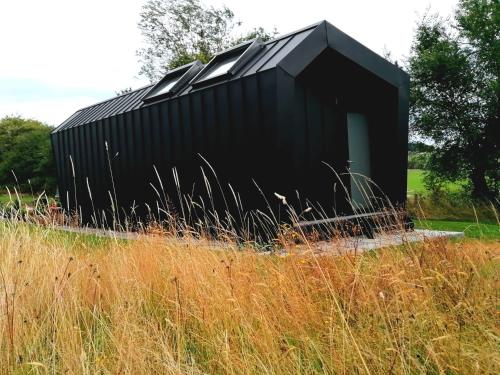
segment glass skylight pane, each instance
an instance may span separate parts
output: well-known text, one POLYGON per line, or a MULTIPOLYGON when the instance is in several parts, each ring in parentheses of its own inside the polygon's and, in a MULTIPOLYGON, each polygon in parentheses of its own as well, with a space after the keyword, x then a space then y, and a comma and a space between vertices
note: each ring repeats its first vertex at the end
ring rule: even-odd
POLYGON ((232 58, 227 60, 223 63, 218 66, 212 71, 207 75, 203 79, 208 79, 227 73, 235 63, 237 60, 239 56, 236 56, 232 58))
POLYGON ((156 90, 155 91, 154 96, 164 94, 169 92, 175 84, 179 81, 180 77, 179 78, 171 80, 166 82, 156 90))

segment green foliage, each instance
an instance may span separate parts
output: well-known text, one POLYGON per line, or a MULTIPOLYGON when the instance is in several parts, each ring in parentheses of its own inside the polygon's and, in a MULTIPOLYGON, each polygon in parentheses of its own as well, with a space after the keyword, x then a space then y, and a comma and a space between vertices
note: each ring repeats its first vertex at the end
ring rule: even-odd
POLYGON ((35 120, 23 119, 19 117, 6 117, 0 120, 0 185, 20 186, 22 191, 45 191, 52 194, 55 190, 55 168, 50 141, 50 133, 52 129, 49 126, 35 120))
POLYGON ((259 28, 255 28, 246 34, 238 37, 234 39, 232 43, 233 45, 237 45, 250 40, 259 39, 264 42, 268 41, 274 38, 278 33, 277 29, 276 28, 272 31, 270 32, 261 27, 257 27, 259 28))
POLYGON ((419 218, 437 220, 462 221, 477 221, 489 223, 498 223, 498 210, 492 202, 478 201, 470 197, 460 184, 451 184, 445 185, 435 190, 428 190, 421 178, 427 176, 425 174, 418 176, 421 180, 414 183, 413 190, 408 191, 415 194, 409 194, 406 207, 411 216, 419 218), (419 185, 424 190, 418 190, 419 185))
POLYGON ((246 35, 234 37, 232 32, 242 24, 235 21, 233 12, 226 6, 219 8, 205 6, 200 0, 147 0, 141 11, 138 26, 144 38, 145 46, 137 51, 141 65, 140 74, 145 76, 152 82, 159 80, 168 70, 181 66, 196 60, 206 63, 217 53, 233 45, 258 37, 266 40, 271 38, 277 32, 268 33, 262 28, 256 28, 246 35))
POLYGON ((423 138, 432 139, 436 146, 430 157, 427 164, 433 182, 468 180, 471 186, 470 191, 474 197, 493 200, 498 196, 500 189, 499 147, 500 131, 499 115, 500 35, 500 6, 497 0, 461 0, 454 21, 445 21, 436 16, 426 16, 418 26, 408 65, 411 77, 411 117, 412 131, 423 138))
POLYGON ((427 167, 430 157, 431 154, 428 152, 410 152, 408 156, 408 168, 411 169, 427 169, 427 167))

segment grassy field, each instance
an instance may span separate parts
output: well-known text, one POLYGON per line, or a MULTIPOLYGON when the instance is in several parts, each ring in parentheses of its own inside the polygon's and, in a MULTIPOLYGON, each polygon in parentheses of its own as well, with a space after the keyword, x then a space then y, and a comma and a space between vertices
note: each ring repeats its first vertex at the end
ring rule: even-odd
MULTIPOLYGON (((412 196, 416 194, 424 195, 429 193, 424 183, 425 171, 420 169, 408 169, 407 186, 407 191, 409 196, 412 196)), ((447 190, 451 192, 456 192, 460 191, 461 187, 460 183, 448 183, 443 187, 447 190)))
POLYGON ((15 199, 15 198, 8 195, 9 194, 2 194, 4 193, 0 194, 0 204, 5 204, 9 202, 13 199, 15 199))
POLYGON ((23 203, 30 203, 37 200, 38 197, 30 195, 31 194, 23 194, 17 195, 14 193, 10 195, 6 193, 2 193, 1 195, 0 193, 0 204, 5 204, 13 201, 17 202, 19 198, 23 203))
POLYGON ((424 175, 425 171, 417 169, 408 169, 407 185, 408 195, 421 194, 426 194, 427 190, 424 184, 424 175))
POLYGON ((481 223, 466 221, 435 220, 415 220, 415 224, 416 228, 449 231, 464 232, 464 235, 468 238, 475 238, 487 240, 491 240, 500 239, 500 225, 492 223, 481 223))
POLYGON ((400 373, 493 374, 499 371, 497 299, 500 243, 469 240, 452 243, 434 241, 359 255, 317 257, 309 253, 281 257, 257 255, 250 249, 237 251, 231 243, 215 249, 206 243, 169 238, 128 241, 105 240, 98 244, 83 237, 32 226, 0 222, 0 307, 2 311, 0 318, 0 374, 26 373, 222 374, 289 374, 362 373, 381 374, 400 373))
MULTIPOLYGON (((462 201, 458 202, 446 196, 436 202, 428 198, 428 191, 424 183, 425 170, 411 169, 408 172, 408 207, 414 219, 417 228, 450 231, 455 231, 464 232, 465 237, 491 240, 500 239, 500 228, 495 210, 490 205, 478 205, 468 204, 462 201), (415 194, 419 195, 418 202, 415 202, 415 194)), ((455 184, 449 183, 444 188, 449 192, 458 192, 461 188, 460 184, 455 184)))

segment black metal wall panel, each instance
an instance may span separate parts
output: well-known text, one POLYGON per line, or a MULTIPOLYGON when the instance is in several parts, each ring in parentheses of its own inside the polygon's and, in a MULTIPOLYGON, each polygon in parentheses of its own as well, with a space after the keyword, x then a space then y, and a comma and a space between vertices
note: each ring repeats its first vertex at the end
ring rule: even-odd
POLYGON ((191 155, 193 151, 193 142, 192 125, 190 109, 190 96, 185 96, 180 98, 180 109, 181 119, 181 130, 183 141, 183 155, 191 155))
MULTIPOLYGON (((92 151, 92 147, 93 147, 91 135, 91 130, 90 126, 80 126, 83 130, 83 136, 85 140, 85 155, 86 161, 85 163, 87 168, 85 175, 85 183, 86 193, 91 201, 91 195, 93 190, 94 184, 96 177, 96 171, 93 164, 92 151)), ((93 202, 91 202, 91 206, 93 206, 93 202)), ((93 212, 93 208, 91 208, 93 212)))
POLYGON ((98 124, 94 122, 89 124, 90 130, 90 135, 92 147, 91 151, 91 155, 93 170, 93 178, 91 186, 93 192, 94 199, 94 203, 96 207, 100 207, 97 200, 101 192, 103 192, 101 181, 102 179, 102 174, 106 172, 99 169, 99 156, 98 149, 97 130, 98 124))
POLYGON ((206 151, 206 144, 205 139, 206 133, 204 130, 203 106, 201 94, 195 92, 189 96, 190 98, 190 110, 191 124, 193 135, 193 152, 198 154, 204 155, 206 151))

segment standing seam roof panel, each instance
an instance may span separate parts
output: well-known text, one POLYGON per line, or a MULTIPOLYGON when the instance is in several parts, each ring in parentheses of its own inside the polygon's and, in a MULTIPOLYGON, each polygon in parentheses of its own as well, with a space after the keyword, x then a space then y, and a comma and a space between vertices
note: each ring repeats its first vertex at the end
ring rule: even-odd
POLYGON ((132 104, 135 103, 138 98, 142 99, 142 98, 147 90, 140 90, 136 92, 131 92, 131 94, 124 98, 124 100, 120 103, 119 104, 113 112, 115 113, 113 114, 119 114, 130 109, 132 104))
POLYGON ((110 101, 109 105, 108 105, 101 107, 100 111, 96 114, 96 118, 93 118, 92 121, 95 121, 99 119, 103 119, 117 112, 117 108, 131 96, 135 96, 136 92, 131 92, 127 95, 125 95, 120 97, 115 100, 110 100, 110 101))
POLYGON ((57 128, 61 129, 64 128, 67 124, 73 120, 76 116, 80 114, 81 110, 79 110, 74 113, 67 119, 57 128))
POLYGON ((107 107, 111 105, 112 101, 110 101, 102 105, 97 105, 88 109, 85 116, 82 120, 82 124, 86 123, 94 121, 94 120, 97 116, 98 118, 104 107, 107 107))
POLYGON ((275 51, 277 45, 284 42, 284 39, 274 42, 276 43, 266 45, 261 54, 259 54, 251 64, 249 64, 247 68, 241 73, 241 77, 250 75, 255 74, 262 65, 267 62, 270 57, 274 55, 275 51))
POLYGON ((117 114, 122 106, 130 97, 134 95, 135 94, 130 94, 132 95, 127 95, 115 101, 111 101, 112 105, 104 110, 103 108, 103 110, 100 117, 105 118, 107 118, 113 115, 113 114, 117 114))
POLYGON ((94 122, 109 117, 126 112, 135 108, 139 104, 141 103, 142 98, 151 85, 112 99, 109 99, 100 103, 84 108, 78 111, 74 114, 55 130, 60 131, 88 123, 94 122))
POLYGON ((307 37, 311 33, 305 32, 294 36, 289 40, 287 42, 268 62, 259 69, 259 72, 275 67, 283 58, 307 37))

